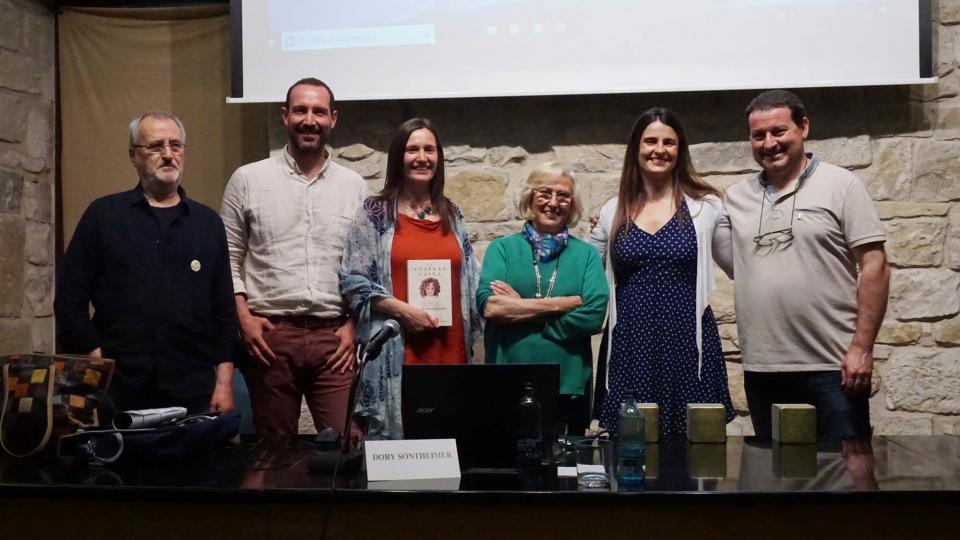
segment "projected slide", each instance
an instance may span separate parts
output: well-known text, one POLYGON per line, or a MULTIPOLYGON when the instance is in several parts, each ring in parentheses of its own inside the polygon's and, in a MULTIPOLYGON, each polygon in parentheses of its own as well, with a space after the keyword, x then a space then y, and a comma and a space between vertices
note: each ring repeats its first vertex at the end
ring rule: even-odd
POLYGON ((268 100, 282 96, 289 82, 311 73, 333 85, 340 99, 366 99, 625 92, 902 83, 919 79, 919 4, 911 0, 557 0, 455 0, 326 2, 315 0, 243 0, 243 95, 268 100))

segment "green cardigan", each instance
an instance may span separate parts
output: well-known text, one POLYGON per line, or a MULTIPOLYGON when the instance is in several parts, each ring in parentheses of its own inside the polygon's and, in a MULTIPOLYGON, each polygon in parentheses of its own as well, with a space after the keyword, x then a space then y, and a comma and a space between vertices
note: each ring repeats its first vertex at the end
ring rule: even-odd
MULTIPOLYGON (((572 311, 540 320, 504 325, 487 321, 484 338, 487 363, 560 363, 560 394, 582 395, 592 372, 591 336, 601 331, 606 312, 609 293, 603 267, 595 247, 571 236, 567 245, 558 258, 548 263, 540 263, 541 289, 545 295, 554 269, 559 265, 552 297, 581 295, 582 305, 572 311)), ((483 313, 487 300, 493 293, 490 287, 490 281, 499 280, 506 282, 524 298, 535 298, 536 280, 532 262, 532 246, 518 233, 494 240, 486 250, 477 293, 478 310, 483 313)))

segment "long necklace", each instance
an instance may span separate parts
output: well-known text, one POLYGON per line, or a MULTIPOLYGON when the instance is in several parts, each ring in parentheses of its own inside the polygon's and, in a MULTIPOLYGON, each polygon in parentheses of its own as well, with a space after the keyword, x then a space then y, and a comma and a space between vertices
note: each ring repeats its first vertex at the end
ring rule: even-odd
POLYGON ((542 277, 540 272, 536 249, 533 249, 533 264, 536 281, 536 293, 535 298, 539 299, 542 298, 550 298, 552 294, 557 276, 559 265, 559 257, 557 260, 548 284, 548 288, 545 296, 542 296, 541 287, 541 281, 542 277))
POLYGON ((426 219, 426 216, 433 214, 432 204, 428 199, 427 203, 421 205, 415 204, 411 201, 408 202, 408 205, 412 212, 414 212, 418 219, 422 220, 426 219))

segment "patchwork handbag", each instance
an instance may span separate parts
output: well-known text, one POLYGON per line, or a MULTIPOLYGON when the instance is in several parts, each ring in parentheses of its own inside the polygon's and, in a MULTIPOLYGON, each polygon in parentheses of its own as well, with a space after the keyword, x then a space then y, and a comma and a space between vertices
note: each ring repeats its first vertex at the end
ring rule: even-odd
POLYGON ((26 354, 0 357, 2 369, 3 397, 0 412, 0 446, 9 455, 19 458, 31 456, 43 450, 50 441, 74 433, 79 429, 99 426, 98 407, 110 383, 115 361, 85 356, 26 354))

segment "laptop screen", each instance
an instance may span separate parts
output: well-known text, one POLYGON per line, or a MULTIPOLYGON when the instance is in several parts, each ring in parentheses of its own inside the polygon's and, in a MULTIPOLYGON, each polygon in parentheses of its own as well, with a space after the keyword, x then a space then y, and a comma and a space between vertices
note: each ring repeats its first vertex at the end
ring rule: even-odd
POLYGON ((405 439, 423 439, 452 438, 456 439, 462 469, 479 468, 514 468, 516 464, 516 432, 519 406, 525 382, 532 383, 541 408, 544 440, 551 441, 556 438, 557 406, 559 391, 559 364, 496 364, 492 365, 404 365, 402 380, 402 410, 405 439))

